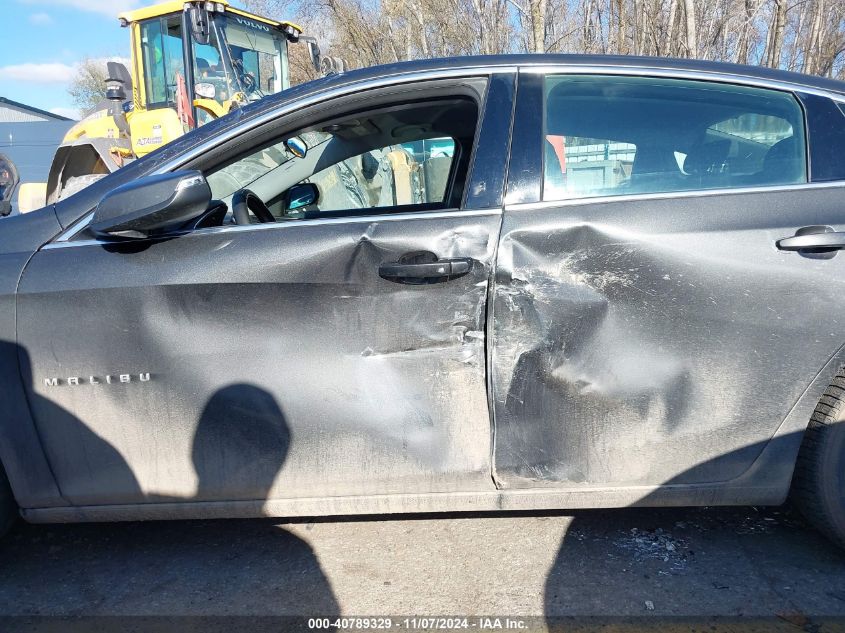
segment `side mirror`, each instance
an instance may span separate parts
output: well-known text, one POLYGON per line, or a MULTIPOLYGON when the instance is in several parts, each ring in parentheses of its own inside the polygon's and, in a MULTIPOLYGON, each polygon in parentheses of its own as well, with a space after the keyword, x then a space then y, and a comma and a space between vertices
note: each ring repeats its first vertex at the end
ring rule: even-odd
POLYGON ((210 40, 210 32, 209 17, 205 6, 190 4, 188 10, 188 17, 190 25, 191 34, 196 42, 201 45, 207 45, 210 40))
POLYGON ((312 183, 301 183, 293 186, 284 193, 283 198, 284 210, 291 211, 317 203, 319 199, 319 190, 316 184, 312 183))
POLYGON ((200 215, 207 209, 211 200, 211 189, 200 171, 181 171, 166 174, 144 177, 114 189, 103 197, 96 208, 89 228, 96 236, 107 239, 124 238, 142 239, 175 228, 200 215))
POLYGON ((300 36, 298 39, 306 44, 311 63, 318 76, 321 74, 321 51, 316 38, 309 36, 300 36))

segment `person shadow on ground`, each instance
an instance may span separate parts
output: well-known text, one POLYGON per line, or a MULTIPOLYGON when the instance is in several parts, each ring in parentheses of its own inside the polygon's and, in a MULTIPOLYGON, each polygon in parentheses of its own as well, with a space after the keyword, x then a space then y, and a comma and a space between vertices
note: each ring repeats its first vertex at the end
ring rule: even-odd
MULTIPOLYGON (((153 530, 148 523, 121 523, 59 527, 77 541, 103 540, 101 549, 62 545, 62 557, 33 565, 33 558, 49 556, 39 548, 10 548, 0 540, 0 565, 16 583, 6 591, 19 594, 21 608, 26 609, 26 595, 38 596, 36 608, 67 609, 80 616, 127 612, 192 615, 293 616, 317 617, 337 615, 340 609, 314 552, 308 543, 268 519, 161 522, 153 530), (121 590, 115 593, 114 578, 88 569, 120 569, 121 590), (67 596, 68 577, 78 580, 67 596)), ((60 483, 70 481, 78 494, 87 485, 96 495, 114 485, 128 498, 142 499, 146 503, 195 503, 213 517, 222 502, 231 499, 247 500, 245 505, 265 503, 290 450, 291 434, 285 416, 272 394, 256 385, 240 383, 221 388, 208 400, 198 421, 192 443, 191 457, 198 484, 193 498, 144 495, 135 473, 118 451, 73 414, 28 387, 27 394, 47 455, 60 483)), ((32 385, 32 369, 26 349, 0 342, 0 363, 8 364, 12 352, 18 357, 25 384, 32 385)), ((18 529, 28 532, 55 528, 35 526, 18 529)))

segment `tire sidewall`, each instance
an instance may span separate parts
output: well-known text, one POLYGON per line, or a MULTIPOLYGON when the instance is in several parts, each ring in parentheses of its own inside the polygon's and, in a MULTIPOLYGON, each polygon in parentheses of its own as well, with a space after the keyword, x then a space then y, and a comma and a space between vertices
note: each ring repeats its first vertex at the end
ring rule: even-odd
POLYGON ((822 503, 835 529, 838 534, 845 534, 845 422, 840 418, 823 430, 825 436, 821 453, 820 467, 818 472, 820 477, 819 488, 822 503))

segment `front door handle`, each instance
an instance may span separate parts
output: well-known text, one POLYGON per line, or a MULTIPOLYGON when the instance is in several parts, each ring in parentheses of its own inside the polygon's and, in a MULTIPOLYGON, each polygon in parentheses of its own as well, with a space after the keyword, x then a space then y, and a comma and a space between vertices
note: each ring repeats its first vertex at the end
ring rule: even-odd
POLYGON ((813 226, 799 229, 793 237, 784 238, 777 241, 776 245, 778 249, 786 251, 799 251, 820 249, 831 250, 845 249, 845 232, 836 232, 833 228, 826 226, 813 226))
POLYGON ((463 276, 471 271, 474 261, 470 258, 453 258, 441 259, 432 253, 424 251, 405 254, 396 262, 380 264, 378 271, 380 277, 392 282, 416 285, 446 282, 463 276))

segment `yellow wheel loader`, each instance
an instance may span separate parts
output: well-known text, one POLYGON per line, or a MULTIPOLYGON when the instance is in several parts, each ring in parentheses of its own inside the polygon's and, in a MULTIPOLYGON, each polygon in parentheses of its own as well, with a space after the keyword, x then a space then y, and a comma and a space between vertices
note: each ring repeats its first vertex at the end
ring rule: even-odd
MULTIPOLYGON (((197 126, 227 113, 243 104, 289 87, 287 43, 298 42, 302 29, 294 24, 261 17, 231 6, 226 0, 176 0, 122 13, 118 16, 121 26, 129 29, 131 40, 131 70, 116 62, 107 63, 106 98, 92 112, 68 131, 54 157, 47 182, 20 185, 19 210, 24 212, 67 197, 128 162, 149 153, 197 126)), ((311 37, 307 39, 313 62, 319 65, 319 50, 311 37)))

